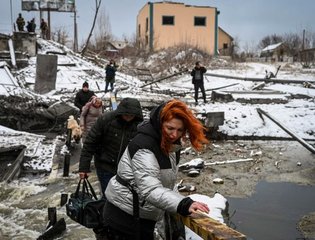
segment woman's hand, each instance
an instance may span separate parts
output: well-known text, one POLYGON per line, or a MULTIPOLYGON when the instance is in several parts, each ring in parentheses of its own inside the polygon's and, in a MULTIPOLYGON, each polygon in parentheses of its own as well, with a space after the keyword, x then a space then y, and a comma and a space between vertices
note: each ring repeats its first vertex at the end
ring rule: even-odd
POLYGON ((189 210, 190 213, 194 213, 198 211, 198 210, 202 212, 204 212, 208 214, 210 210, 211 209, 209 209, 207 204, 200 202, 196 202, 196 201, 194 202, 190 205, 189 210))

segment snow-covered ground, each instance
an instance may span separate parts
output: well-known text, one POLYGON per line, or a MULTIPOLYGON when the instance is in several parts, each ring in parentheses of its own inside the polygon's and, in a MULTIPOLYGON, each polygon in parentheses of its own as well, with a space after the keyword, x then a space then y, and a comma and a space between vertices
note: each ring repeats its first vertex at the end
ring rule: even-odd
MULTIPOLYGON (((258 84, 255 82, 205 76, 205 89, 211 89, 230 85, 232 86, 219 90, 232 93, 234 99, 243 98, 270 98, 285 99, 284 103, 258 104, 242 103, 238 101, 226 102, 210 101, 211 92, 207 91, 208 104, 193 106, 193 87, 189 73, 170 79, 161 81, 152 86, 159 90, 168 90, 188 93, 183 97, 178 97, 190 104, 195 111, 200 113, 217 112, 224 112, 225 116, 224 124, 218 130, 230 136, 253 136, 290 137, 287 133, 266 117, 262 121, 256 109, 260 108, 270 114, 298 136, 307 139, 315 139, 315 89, 304 88, 302 84, 278 84, 267 83, 264 90, 279 91, 272 94, 253 94, 248 92, 258 84), (304 95, 310 98, 292 99, 291 96, 297 94, 304 95), (246 94, 240 92, 247 92, 246 94)), ((74 53, 70 50, 56 43, 45 41, 39 39, 40 48, 39 53, 44 53, 48 51, 63 52, 67 55, 58 55, 58 63, 74 63, 76 66, 58 66, 56 89, 42 96, 44 98, 51 98, 58 100, 66 97, 72 100, 77 90, 81 88, 83 82, 88 81, 92 90, 97 91, 100 97, 105 97, 102 91, 105 87, 105 75, 104 68, 98 66, 74 53)), ((11 145, 27 145, 26 155, 33 156, 40 155, 49 163, 41 165, 46 167, 50 165, 54 149, 54 142, 49 143, 47 147, 43 143, 44 136, 14 131, 1 126, 0 131, 1 138, 0 147, 11 145), (40 148, 47 148, 45 151, 40 148)), ((205 66, 209 73, 222 74, 240 77, 254 77, 264 78, 265 70, 275 72, 278 65, 265 63, 230 63, 230 68, 224 59, 214 59, 211 63, 224 63, 220 70, 220 64, 205 66)), ((118 91, 117 98, 130 97, 136 97, 140 99, 153 100, 168 99, 172 97, 161 94, 152 94, 149 87, 141 88, 143 84, 137 77, 124 74, 118 71, 115 85, 117 89, 127 89, 118 91)), ((13 86, 15 82, 9 84, 12 93, 24 91, 23 87, 28 86, 31 91, 34 85, 36 72, 36 58, 30 58, 30 65, 16 73, 16 79, 22 88, 13 86)), ((304 70, 297 64, 284 64, 276 77, 280 79, 299 79, 305 81, 315 81, 315 71, 311 69, 304 70)), ((0 88, 0 96, 8 93, 7 88, 0 88)), ((0 71, 0 79, 4 79, 4 71, 0 71)), ((163 58, 163 54, 154 57, 156 62, 159 58, 163 58)), ((181 53, 177 58, 184 57, 185 53, 181 53)), ((124 59, 124 63, 129 62, 124 59)), ((149 64, 154 64, 153 60, 149 64)))

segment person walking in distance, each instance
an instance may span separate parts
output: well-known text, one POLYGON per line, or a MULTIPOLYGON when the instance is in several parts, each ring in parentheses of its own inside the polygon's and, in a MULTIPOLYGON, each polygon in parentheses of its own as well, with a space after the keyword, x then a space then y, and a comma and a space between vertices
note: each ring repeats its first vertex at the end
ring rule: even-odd
POLYGON ((111 91, 115 90, 114 89, 115 77, 117 69, 117 66, 114 60, 112 58, 109 63, 106 66, 105 71, 106 75, 105 80, 106 83, 105 88, 105 94, 106 92, 107 94, 109 85, 110 85, 111 91))
POLYGON ((79 172, 80 178, 87 177, 91 171, 90 168, 91 161, 93 157, 97 175, 101 186, 102 195, 104 195, 105 190, 110 179, 112 177, 116 174, 118 162, 126 147, 130 141, 136 134, 138 125, 143 119, 142 109, 139 101, 134 98, 124 98, 119 104, 116 110, 104 113, 103 115, 99 117, 86 136, 81 153, 79 164, 79 172))
POLYGON ((172 214, 177 213, 184 216, 190 215, 196 211, 209 212, 208 206, 204 203, 194 201, 190 198, 186 197, 175 191, 173 191, 177 177, 177 166, 179 162, 181 143, 182 140, 190 141, 191 145, 197 150, 201 150, 208 141, 204 134, 204 127, 200 122, 193 114, 186 104, 178 100, 173 99, 159 106, 151 111, 149 120, 144 122, 139 126, 137 135, 132 139, 121 158, 118 167, 117 175, 111 179, 105 192, 107 200, 105 204, 103 213, 104 223, 103 230, 98 239, 125 239, 154 240, 153 232, 156 223, 165 211, 172 214))
POLYGON ((206 95, 204 85, 204 74, 207 71, 205 67, 201 65, 199 61, 197 61, 194 68, 191 72, 192 79, 192 83, 194 86, 194 92, 195 104, 198 105, 198 92, 200 88, 202 95, 205 104, 206 102, 206 95))
POLYGON ((77 93, 75 97, 74 104, 75 106, 79 108, 81 114, 83 106, 90 100, 92 96, 95 96, 95 93, 93 91, 89 90, 89 86, 88 82, 85 81, 82 86, 82 89, 78 92, 77 93))

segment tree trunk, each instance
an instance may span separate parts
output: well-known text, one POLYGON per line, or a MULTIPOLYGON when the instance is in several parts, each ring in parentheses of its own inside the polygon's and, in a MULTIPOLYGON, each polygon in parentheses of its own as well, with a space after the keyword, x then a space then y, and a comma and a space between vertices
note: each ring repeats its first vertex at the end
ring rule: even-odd
POLYGON ((95 0, 96 9, 93 22, 91 29, 85 44, 81 52, 82 57, 85 53, 88 47, 89 42, 93 32, 95 25, 99 9, 101 5, 102 0, 95 0))

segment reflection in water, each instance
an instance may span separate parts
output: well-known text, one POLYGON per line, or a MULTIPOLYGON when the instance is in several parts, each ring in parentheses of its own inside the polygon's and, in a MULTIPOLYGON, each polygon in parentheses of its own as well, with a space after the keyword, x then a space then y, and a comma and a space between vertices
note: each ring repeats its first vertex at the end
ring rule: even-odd
POLYGON ((275 240, 304 239, 302 234, 297 230, 297 225, 302 216, 315 211, 315 187, 309 186, 305 186, 289 183, 274 183, 260 182, 256 188, 256 193, 249 198, 245 199, 229 198, 228 197, 230 213, 236 211, 231 220, 232 222, 231 227, 235 226, 236 230, 245 234, 249 239, 258 240, 263 240, 270 239, 275 240))

